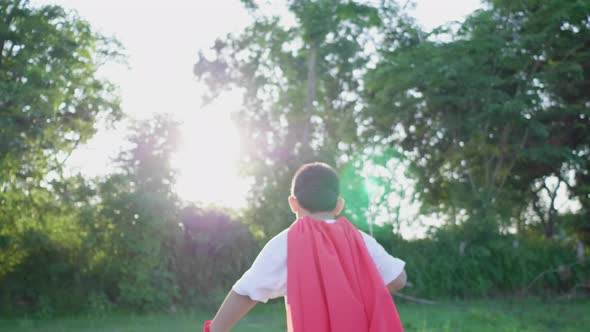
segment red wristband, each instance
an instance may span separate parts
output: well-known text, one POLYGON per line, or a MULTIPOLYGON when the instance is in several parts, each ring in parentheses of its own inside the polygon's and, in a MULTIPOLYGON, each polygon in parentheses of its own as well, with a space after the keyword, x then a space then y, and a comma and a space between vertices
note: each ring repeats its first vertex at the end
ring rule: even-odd
POLYGON ((207 320, 209 321, 206 321, 204 325, 204 329, 203 332, 210 332, 210 327, 212 323, 212 320, 207 320))

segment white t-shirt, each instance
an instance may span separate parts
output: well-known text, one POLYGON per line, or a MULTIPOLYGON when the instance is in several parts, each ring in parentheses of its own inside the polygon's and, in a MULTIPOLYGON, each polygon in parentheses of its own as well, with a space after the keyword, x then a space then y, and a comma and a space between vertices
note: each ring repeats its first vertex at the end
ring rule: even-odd
MULTIPOLYGON (((269 241, 258 255, 251 267, 233 286, 233 291, 243 296, 247 296, 253 300, 260 302, 266 302, 270 299, 286 296, 287 278, 287 248, 288 230, 287 228, 269 241)), ((404 268, 405 262, 388 254, 382 246, 371 236, 359 230, 364 240, 369 253, 373 259, 378 270, 382 277, 385 284, 388 284, 394 280, 400 275, 404 268)), ((332 224, 335 220, 327 220, 325 221, 332 224)))

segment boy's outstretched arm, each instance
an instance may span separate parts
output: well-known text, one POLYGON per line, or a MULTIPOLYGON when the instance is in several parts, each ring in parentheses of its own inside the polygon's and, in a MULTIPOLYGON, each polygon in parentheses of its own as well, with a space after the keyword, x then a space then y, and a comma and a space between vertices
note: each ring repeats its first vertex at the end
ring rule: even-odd
POLYGON ((387 288, 392 292, 396 292, 401 289, 405 287, 407 279, 407 276, 405 270, 402 270, 401 274, 394 280, 387 285, 387 288))
POLYGON ((247 296, 241 295, 231 290, 228 294, 214 318, 210 328, 210 332, 227 332, 245 315, 258 303, 247 296))

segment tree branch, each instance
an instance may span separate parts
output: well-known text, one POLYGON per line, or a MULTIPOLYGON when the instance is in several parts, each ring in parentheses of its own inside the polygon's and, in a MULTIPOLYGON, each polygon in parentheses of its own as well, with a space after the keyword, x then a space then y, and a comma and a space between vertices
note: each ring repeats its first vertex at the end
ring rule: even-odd
POLYGON ((523 291, 525 294, 528 293, 533 284, 542 277, 547 274, 555 272, 559 272, 561 270, 565 268, 571 268, 571 267, 585 263, 588 260, 587 259, 574 262, 564 266, 563 265, 559 266, 556 268, 549 269, 542 272, 533 279, 523 291))
POLYGON ((478 193, 477 188, 475 184, 471 170, 472 169, 468 169, 467 172, 468 177, 473 193, 476 194, 478 193))
MULTIPOLYGON (((499 190, 501 190, 506 182, 511 172, 515 165, 518 158, 518 154, 515 152, 507 169, 506 175, 503 177, 499 187, 498 186, 499 190)), ((528 127, 527 127, 524 132, 523 137, 518 148, 521 152, 523 150, 525 146, 528 139, 528 135, 529 131, 528 127)))
POLYGON ((431 300, 418 298, 406 295, 403 294, 398 292, 393 292, 394 296, 401 298, 408 301, 424 304, 437 304, 437 302, 431 300))
POLYGON ((493 187, 497 177, 500 170, 503 165, 505 154, 506 147, 508 139, 511 130, 511 126, 510 124, 504 128, 500 142, 499 153, 500 154, 490 181, 490 185, 493 187))

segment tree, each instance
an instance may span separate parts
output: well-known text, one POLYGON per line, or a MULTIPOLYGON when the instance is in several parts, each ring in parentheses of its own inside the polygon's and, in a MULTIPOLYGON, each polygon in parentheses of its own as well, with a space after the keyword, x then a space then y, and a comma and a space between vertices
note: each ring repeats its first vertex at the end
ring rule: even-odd
MULTIPOLYGON (((523 45, 534 59, 539 73, 532 79, 542 90, 545 106, 545 112, 539 116, 546 124, 550 149, 546 149, 544 155, 536 160, 559 165, 557 169, 550 175, 557 179, 557 186, 562 185, 566 187, 572 199, 578 199, 582 206, 581 215, 588 216, 589 207, 588 173, 590 162, 590 137, 587 133, 590 129, 590 3, 583 1, 577 1, 565 3, 551 0, 545 1, 522 1, 517 4, 506 1, 489 1, 504 17, 519 24, 522 30, 523 45)), ((553 237, 558 228, 555 208, 550 203, 545 212, 547 218, 539 218, 544 226, 544 232, 547 237, 553 237)), ((531 204, 536 211, 545 203, 554 201, 554 196, 546 185, 534 184, 530 189, 533 193, 541 186, 551 198, 531 204)), ((587 218, 578 218, 579 229, 582 234, 588 228, 587 218)), ((544 184, 544 178, 536 182, 544 184)))
POLYGON ((103 62, 118 59, 119 43, 94 32, 87 22, 57 6, 31 7, 28 1, 11 0, 0 2, 0 273, 0 279, 46 242, 26 241, 32 236, 51 227, 50 221, 55 218, 70 218, 52 214, 60 209, 50 182, 51 178, 60 177, 64 161, 77 145, 86 141, 94 134, 96 118, 103 117, 114 121, 121 117, 119 103, 113 84, 96 78, 96 70, 103 62))
POLYGON ((129 140, 132 146, 129 150, 123 151, 117 159, 118 170, 99 183, 98 188, 100 203, 97 207, 98 211, 94 223, 103 233, 97 247, 105 252, 104 263, 114 269, 116 289, 114 293, 118 302, 126 306, 138 309, 165 308, 171 305, 177 293, 176 282, 171 268, 174 248, 174 240, 179 230, 179 199, 174 193, 175 174, 169 162, 178 142, 178 124, 163 115, 155 118, 134 123, 129 140))
POLYGON ((366 98, 368 106, 363 114, 371 124, 372 133, 401 147, 411 162, 419 196, 425 208, 447 213, 453 221, 457 210, 466 210, 473 225, 479 227, 482 235, 497 228, 497 221, 510 226, 539 196, 530 194, 541 180, 549 176, 564 178, 568 171, 585 167, 579 161, 587 159, 588 146, 583 132, 588 130, 587 107, 581 107, 586 101, 583 96, 588 77, 584 70, 588 57, 588 49, 580 46, 588 43, 588 26, 580 26, 588 16, 588 5, 582 2, 562 3, 555 1, 525 1, 517 3, 493 0, 491 9, 474 12, 455 33, 451 28, 440 28, 428 35, 411 25, 399 25, 387 32, 390 40, 396 40, 397 47, 392 48, 385 45, 381 51, 384 59, 366 75, 366 98), (577 29, 576 35, 568 31, 568 19, 575 19, 577 29), (580 97, 568 98, 576 90, 580 97))
POLYGON ((89 139, 95 132, 94 122, 98 116, 108 116, 114 121, 121 116, 118 99, 114 93, 114 86, 108 82, 97 79, 95 75, 97 68, 105 61, 116 59, 118 55, 119 43, 94 32, 86 21, 66 12, 59 6, 47 6, 32 8, 27 1, 13 0, 0 2, 0 14, 3 18, 0 23, 0 115, 2 119, 0 151, 0 179, 3 183, 18 179, 43 177, 47 171, 59 169, 63 162, 63 158, 79 144, 89 139))
MULTIPOLYGON (((356 158, 349 157, 359 151, 355 145, 359 128, 356 119, 359 109, 358 97, 361 86, 360 79, 371 56, 364 49, 372 41, 371 34, 381 23, 379 8, 357 2, 330 0, 314 1, 288 1, 288 10, 296 17, 296 25, 286 28, 278 18, 261 16, 258 1, 245 1, 256 17, 256 21, 239 36, 228 36, 222 40, 217 40, 213 48, 213 56, 200 55, 195 66, 195 75, 208 85, 211 97, 216 97, 222 90, 236 87, 244 89, 244 108, 235 116, 242 129, 242 141, 246 143, 244 147, 244 173, 255 179, 250 198, 252 207, 247 218, 259 226, 266 235, 274 234, 288 225, 292 218, 286 202, 293 173, 304 161, 321 160, 358 173, 356 158)), ((350 206, 355 208, 354 199, 349 199, 350 206)), ((356 205, 356 211, 367 207, 356 205)))

